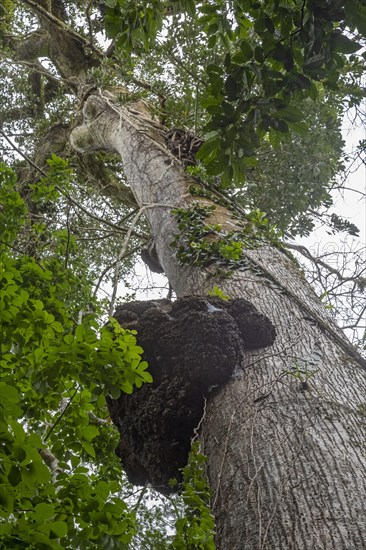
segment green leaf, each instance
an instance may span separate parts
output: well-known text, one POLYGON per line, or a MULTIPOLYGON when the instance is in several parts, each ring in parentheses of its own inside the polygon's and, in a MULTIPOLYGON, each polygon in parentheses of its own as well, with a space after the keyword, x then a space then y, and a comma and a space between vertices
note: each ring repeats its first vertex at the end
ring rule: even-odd
POLYGON ((84 449, 92 458, 96 458, 96 455, 94 447, 92 444, 86 441, 82 441, 82 446, 84 449))
POLYGON ((352 40, 347 36, 337 31, 335 31, 330 38, 330 45, 332 49, 338 52, 346 54, 351 54, 356 52, 363 47, 359 43, 352 40))
POLYGON ((51 481, 51 475, 49 470, 46 465, 41 462, 36 461, 32 461, 26 468, 29 473, 30 473, 37 483, 47 483, 51 481))
POLYGON ((89 441, 93 440, 98 434, 99 436, 99 430, 96 426, 90 425, 89 426, 83 427, 81 431, 82 437, 89 441))
POLYGON ((78 338, 76 339, 81 341, 84 339, 86 332, 85 327, 82 325, 78 325, 76 328, 75 333, 75 337, 78 338))
POLYGON ((2 508, 5 510, 9 513, 13 512, 14 504, 14 491, 13 487, 9 484, 2 483, 0 487, 0 508, 2 508))
POLYGON ((278 117, 288 122, 299 122, 303 120, 304 116, 301 110, 295 107, 291 106, 289 106, 282 108, 278 108, 276 112, 278 117))
POLYGON ((41 522, 47 520, 51 518, 55 515, 54 505, 52 504, 44 503, 40 503, 36 505, 35 510, 35 520, 41 522))
POLYGON ((293 123, 291 123, 291 127, 292 131, 304 136, 309 132, 309 126, 306 122, 302 121, 301 122, 293 123))
POLYGON ((15 418, 20 417, 22 412, 18 404, 20 400, 19 394, 16 388, 8 385, 4 382, 0 381, 0 416, 5 415, 15 418))
POLYGON ((26 457, 26 452, 24 448, 18 445, 14 445, 12 449, 12 454, 17 461, 21 463, 26 457))
POLYGON ((196 158, 199 160, 204 160, 208 158, 211 154, 219 148, 221 144, 221 140, 219 136, 214 136, 203 143, 200 148, 196 154, 196 158))
POLYGON ((64 332, 63 326, 59 322, 55 321, 51 323, 51 328, 56 332, 60 333, 64 332))
POLYGON ((21 473, 20 469, 17 467, 18 466, 12 465, 9 472, 8 476, 8 480, 10 484, 14 487, 18 485, 21 481, 21 473))
POLYGON ((98 497, 101 501, 105 501, 108 497, 110 493, 110 485, 104 481, 99 481, 96 488, 96 493, 98 497))
POLYGON ((63 341, 68 345, 72 345, 74 341, 74 336, 70 334, 68 334, 64 336, 63 341))
POLYGON ((242 62, 245 63, 252 59, 253 57, 253 51, 252 47, 248 41, 242 39, 240 42, 240 49, 244 57, 242 62))
POLYGON ((50 534, 50 539, 54 538, 58 539, 66 536, 68 529, 67 524, 68 523, 60 521, 56 521, 58 522, 53 522, 49 524, 50 534))
POLYGON ((222 67, 218 65, 214 64, 210 64, 208 65, 207 65, 206 69, 205 69, 208 74, 214 74, 223 75, 224 71, 222 67))
POLYGON ((139 374, 145 383, 152 383, 153 381, 153 379, 152 375, 148 372, 145 371, 139 374))
POLYGON ((256 46, 254 52, 254 56, 256 61, 258 61, 258 63, 264 63, 265 53, 262 47, 258 46, 256 46))

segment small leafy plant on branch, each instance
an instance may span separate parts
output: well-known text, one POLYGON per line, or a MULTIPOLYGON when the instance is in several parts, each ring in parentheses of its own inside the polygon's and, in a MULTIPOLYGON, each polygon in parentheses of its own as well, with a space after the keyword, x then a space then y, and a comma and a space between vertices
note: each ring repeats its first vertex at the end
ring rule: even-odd
POLYGON ((225 231, 220 223, 208 223, 207 218, 215 213, 216 205, 204 205, 197 203, 191 207, 177 209, 173 212, 176 218, 179 232, 171 244, 176 250, 176 255, 180 262, 200 266, 206 266, 215 261, 218 265, 226 266, 232 269, 243 267, 247 264, 243 254, 244 248, 251 249, 270 243, 280 244, 280 235, 274 226, 269 224, 265 214, 258 209, 248 214, 246 222, 242 230, 230 231, 225 231))

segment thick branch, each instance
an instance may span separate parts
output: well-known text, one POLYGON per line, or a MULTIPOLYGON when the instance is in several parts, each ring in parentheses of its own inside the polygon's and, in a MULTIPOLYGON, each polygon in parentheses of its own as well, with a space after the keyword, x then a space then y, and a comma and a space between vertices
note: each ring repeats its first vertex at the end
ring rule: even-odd
POLYGON ((84 37, 76 32, 65 24, 65 23, 56 17, 51 13, 40 5, 39 3, 32 0, 23 0, 23 2, 29 6, 37 13, 43 17, 55 26, 67 34, 69 37, 78 42, 82 45, 91 48, 96 55, 100 58, 104 58, 104 54, 84 37))

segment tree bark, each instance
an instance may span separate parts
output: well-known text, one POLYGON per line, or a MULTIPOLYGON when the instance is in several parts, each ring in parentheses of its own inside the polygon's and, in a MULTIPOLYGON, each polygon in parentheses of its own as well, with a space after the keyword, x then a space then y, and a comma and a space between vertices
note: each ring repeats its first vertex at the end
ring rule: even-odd
MULTIPOLYGON (((178 296, 206 294, 215 284, 232 298, 247 298, 276 325, 277 339, 271 348, 247 351, 231 380, 212 397, 208 397, 200 433, 204 452, 208 458, 208 476, 212 491, 212 504, 217 526, 216 542, 219 549, 357 549, 362 550, 366 539, 365 502, 366 487, 365 428, 365 370, 292 260, 276 247, 266 246, 243 252, 251 269, 237 270, 228 278, 213 277, 215 265, 199 268, 179 264, 170 245, 178 231, 172 208, 187 206, 198 199, 209 204, 207 199, 194 198, 188 193, 191 180, 165 146, 163 128, 151 119, 142 104, 118 105, 111 96, 90 96, 84 107, 84 123, 72 132, 71 143, 81 153, 102 149, 118 152, 122 159, 127 181, 150 223, 160 263, 178 296)), ((237 222, 225 208, 217 207, 212 217, 230 230, 237 228, 237 222)))

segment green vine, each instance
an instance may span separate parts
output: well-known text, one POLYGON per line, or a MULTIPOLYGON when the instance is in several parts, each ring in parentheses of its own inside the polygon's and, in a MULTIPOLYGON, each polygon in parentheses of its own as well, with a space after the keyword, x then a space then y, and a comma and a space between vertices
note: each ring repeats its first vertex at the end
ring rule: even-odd
POLYGON ((183 488, 182 495, 185 507, 185 516, 178 518, 175 525, 176 529, 176 533, 171 547, 178 550, 215 550, 216 546, 214 542, 214 528, 215 526, 214 517, 210 509, 210 500, 211 492, 206 478, 205 469, 206 457, 200 453, 199 442, 195 441, 192 445, 187 466, 183 468, 183 488))

